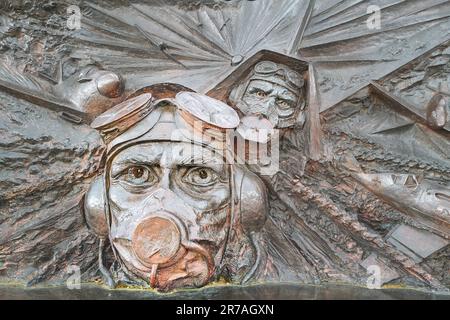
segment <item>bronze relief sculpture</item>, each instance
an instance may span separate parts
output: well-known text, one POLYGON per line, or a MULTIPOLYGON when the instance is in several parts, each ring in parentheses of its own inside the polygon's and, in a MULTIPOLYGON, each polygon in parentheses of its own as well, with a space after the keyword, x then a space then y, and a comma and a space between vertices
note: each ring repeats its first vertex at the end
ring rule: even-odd
MULTIPOLYGON (((202 286, 209 282, 213 276, 218 277, 228 263, 236 264, 243 256, 229 256, 228 249, 230 239, 237 242, 250 264, 241 266, 239 273, 245 276, 257 262, 253 248, 244 246, 251 232, 257 232, 264 224, 267 212, 265 187, 257 177, 247 170, 227 163, 229 143, 219 140, 222 135, 225 140, 225 129, 233 129, 240 122, 236 112, 225 104, 211 98, 190 92, 173 92, 174 98, 154 99, 148 92, 121 104, 125 109, 137 99, 141 105, 138 109, 151 108, 150 113, 128 124, 130 128, 124 130, 108 144, 105 174, 96 180, 86 196, 85 212, 88 225, 102 238, 109 239, 120 263, 117 277, 122 273, 130 283, 142 282, 146 285, 163 290, 186 286, 202 286), (214 137, 210 144, 206 145, 208 138, 203 135, 214 137), (205 111, 200 114, 204 121, 194 114, 200 111, 205 111)), ((104 127, 111 122, 123 120, 124 115, 117 119, 117 113, 94 124, 104 127)), ((113 280, 106 270, 105 275, 112 285, 113 280)))
MULTIPOLYGON (((80 3, 80 29, 71 30, 66 23, 66 2, 35 4, 32 12, 9 3, 0 9, 1 62, 0 67, 0 131, 4 137, 0 154, 0 279, 28 283, 64 283, 69 265, 79 267, 83 281, 99 281, 112 287, 119 285, 153 288, 164 292, 180 288, 202 287, 218 281, 240 284, 271 282, 368 284, 408 286, 449 291, 450 188, 449 75, 450 56, 448 35, 449 17, 416 3, 395 11, 388 4, 385 25, 391 36, 365 25, 365 5, 334 1, 201 1, 195 4, 180 0, 167 2, 124 1, 80 3), (28 40, 18 17, 22 13, 38 25, 53 12, 54 26, 41 35, 35 25, 28 40), (415 42, 407 42, 401 30, 406 29, 415 42), (43 55, 43 46, 52 53, 43 55)), ((437 3, 444 13, 450 3, 437 3)))

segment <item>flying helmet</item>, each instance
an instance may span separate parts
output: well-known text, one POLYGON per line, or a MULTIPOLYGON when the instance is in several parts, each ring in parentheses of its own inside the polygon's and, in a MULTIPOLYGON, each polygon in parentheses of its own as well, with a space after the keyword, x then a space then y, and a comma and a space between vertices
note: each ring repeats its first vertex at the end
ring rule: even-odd
MULTIPOLYGON (((109 238, 110 218, 107 192, 109 167, 114 156, 122 150, 135 144, 150 141, 161 141, 188 142, 217 152, 225 157, 232 155, 232 151, 228 142, 226 131, 235 129, 239 123, 239 118, 236 112, 229 106, 215 99, 194 92, 183 87, 170 84, 163 84, 142 89, 134 94, 124 102, 109 110, 95 119, 91 126, 99 130, 107 144, 106 161, 106 170, 91 185, 85 197, 84 206, 84 213, 88 227, 101 239, 109 238)), ((266 188, 260 178, 242 166, 234 165, 229 165, 232 209, 231 228, 241 227, 245 234, 258 230, 264 225, 268 209, 266 188)), ((100 261, 100 270, 105 270, 102 266, 100 261)))

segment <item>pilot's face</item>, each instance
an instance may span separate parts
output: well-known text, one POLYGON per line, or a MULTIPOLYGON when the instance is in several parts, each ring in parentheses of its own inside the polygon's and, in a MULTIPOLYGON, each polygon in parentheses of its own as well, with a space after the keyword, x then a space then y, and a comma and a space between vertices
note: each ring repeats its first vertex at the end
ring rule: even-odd
POLYGON ((120 152, 111 162, 108 185, 108 198, 111 216, 111 224, 110 235, 112 243, 131 278, 135 277, 143 279, 152 286, 165 290, 177 287, 205 285, 214 273, 214 269, 221 257, 230 223, 230 187, 228 167, 224 164, 221 156, 210 152, 208 149, 181 142, 150 142, 132 146, 120 152))
POLYGON ((299 96, 298 94, 283 86, 267 81, 254 79, 256 80, 251 80, 242 98, 245 103, 246 107, 242 112, 247 116, 252 115, 259 115, 265 117, 270 120, 274 127, 287 127, 285 124, 291 121, 295 121, 296 113, 299 103, 299 96))

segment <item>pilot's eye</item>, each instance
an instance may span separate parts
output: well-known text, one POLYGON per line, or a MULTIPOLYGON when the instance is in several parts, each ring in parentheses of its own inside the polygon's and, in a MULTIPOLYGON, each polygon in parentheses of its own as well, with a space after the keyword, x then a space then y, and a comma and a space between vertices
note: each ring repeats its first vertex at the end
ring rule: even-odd
POLYGON ((200 171, 199 169, 199 175, 200 179, 207 179, 208 177, 208 173, 205 169, 201 169, 200 171))
POLYGON ((142 167, 134 167, 130 169, 129 170, 129 175, 133 176, 134 179, 139 179, 143 177, 145 172, 145 169, 142 167))
POLYGON ((153 170, 149 167, 136 165, 128 168, 121 175, 119 179, 129 184, 137 186, 149 186, 153 184, 157 181, 157 176, 153 170))
POLYGON ((255 95, 260 98, 262 98, 267 97, 267 93, 263 90, 255 88, 254 87, 251 91, 251 93, 255 95))
POLYGON ((292 107, 292 104, 288 101, 284 99, 277 99, 277 106, 281 108, 282 109, 288 109, 292 107))
POLYGON ((193 185, 202 187, 203 186, 209 186, 213 184, 217 181, 218 177, 218 176, 212 169, 208 168, 201 167, 199 168, 194 168, 189 170, 183 178, 184 182, 186 182, 193 185))

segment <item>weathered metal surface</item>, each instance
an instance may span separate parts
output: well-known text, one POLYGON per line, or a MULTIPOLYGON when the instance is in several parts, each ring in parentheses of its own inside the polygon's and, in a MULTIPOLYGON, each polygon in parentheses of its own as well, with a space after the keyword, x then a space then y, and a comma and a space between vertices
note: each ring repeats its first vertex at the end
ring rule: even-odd
POLYGON ((449 291, 450 187, 450 50, 450 1, 356 1, 244 0, 166 1, 54 1, 4 1, 0 3, 0 275, 2 281, 61 284, 76 273, 85 281, 101 280, 112 287, 121 284, 155 288, 162 291, 186 287, 201 287, 218 280, 236 284, 281 281, 318 284, 336 282, 364 285, 405 285, 449 291), (374 13, 379 8, 380 26, 370 27, 374 13))
POLYGON ((325 285, 321 286, 284 284, 271 284, 247 286, 228 285, 224 286, 219 285, 193 290, 181 290, 172 293, 162 294, 147 290, 141 290, 117 289, 113 291, 98 286, 82 284, 80 290, 71 290, 66 287, 56 287, 46 288, 41 287, 25 288, 18 286, 0 286, 0 300, 84 300, 88 299, 97 300, 124 300, 128 299, 139 300, 162 300, 169 299, 192 300, 261 300, 331 300, 335 299, 344 300, 441 300, 450 300, 450 294, 440 294, 408 289, 389 289, 371 290, 366 288, 338 285, 325 285))

